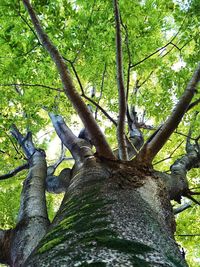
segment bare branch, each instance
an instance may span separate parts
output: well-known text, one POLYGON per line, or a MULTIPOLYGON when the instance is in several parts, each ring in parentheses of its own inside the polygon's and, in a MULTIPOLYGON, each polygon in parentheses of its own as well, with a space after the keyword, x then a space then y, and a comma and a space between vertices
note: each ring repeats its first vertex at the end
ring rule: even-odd
POLYGON ((123 73, 123 64, 122 51, 120 21, 120 15, 119 11, 118 0, 113 0, 114 8, 115 21, 116 33, 116 55, 117 75, 118 92, 119 102, 119 114, 117 131, 117 135, 119 151, 119 158, 123 160, 127 160, 128 157, 127 152, 126 142, 125 129, 125 121, 127 105, 126 104, 126 95, 124 86, 123 73))
POLYGON ((191 237, 200 236, 200 234, 176 234, 178 235, 174 235, 176 236, 189 237, 191 237))
POLYGON ((0 87, 13 86, 17 86, 32 87, 39 87, 46 88, 52 90, 54 90, 60 92, 64 92, 64 90, 59 88, 56 88, 40 84, 35 84, 19 83, 14 83, 10 84, 0 84, 0 87))
POLYGON ((184 141, 181 141, 179 145, 171 152, 169 156, 159 161, 158 161, 153 164, 154 166, 166 160, 171 159, 176 150, 182 145, 184 141))
POLYGON ((200 202, 198 201, 188 193, 189 194, 185 194, 184 196, 191 200, 196 204, 200 206, 200 202))
POLYGON ((93 143, 97 150, 98 154, 108 158, 115 158, 110 147, 106 140, 104 135, 84 102, 78 93, 75 88, 69 72, 63 58, 62 57, 58 50, 53 44, 50 40, 48 36, 44 31, 31 5, 29 0, 22 0, 25 6, 28 11, 33 24, 39 38, 42 44, 48 52, 55 64, 60 75, 63 85, 65 94, 69 99, 80 117, 85 127, 88 131, 91 137, 93 143))
POLYGON ((104 109, 92 99, 88 97, 84 94, 84 95, 81 96, 90 102, 98 108, 115 126, 117 126, 117 123, 116 122, 104 109))
POLYGON ((6 174, 0 176, 0 180, 2 180, 10 178, 14 176, 21 171, 25 169, 28 169, 29 168, 29 164, 27 163, 24 164, 18 167, 6 174))
POLYGON ((69 62, 71 66, 77 80, 80 88, 81 90, 82 95, 86 94, 84 92, 84 91, 81 81, 75 67, 73 62, 69 60, 65 57, 63 57, 65 61, 69 62))
MULTIPOLYGON (((134 64, 133 64, 129 67, 133 68, 142 63, 154 55, 158 53, 170 45, 173 45, 172 49, 174 48, 174 44, 172 43, 180 32, 184 24, 186 17, 185 18, 182 23, 182 24, 177 32, 172 38, 169 42, 160 48, 159 48, 155 51, 138 62, 134 64)), ((169 51, 164 55, 163 56, 163 57, 167 55, 166 54, 170 53, 169 52, 169 51)))
POLYGON ((130 80, 131 64, 131 54, 129 44, 129 35, 127 25, 124 24, 120 15, 121 24, 125 31, 125 40, 126 46, 128 57, 128 61, 127 74, 127 78, 126 93, 126 101, 128 101, 129 93, 130 80))
POLYGON ((190 104, 187 109, 187 112, 193 108, 200 103, 200 98, 190 104))
POLYGON ((28 27, 34 35, 38 41, 38 42, 41 46, 41 43, 36 33, 29 23, 28 22, 22 15, 20 10, 20 6, 19 4, 19 9, 18 14, 23 21, 28 27))
POLYGON ((145 144, 143 148, 140 152, 138 156, 138 160, 144 160, 145 158, 145 161, 150 163, 156 155, 161 149, 167 141, 171 135, 177 127, 187 110, 191 100, 194 95, 195 92, 200 79, 200 64, 193 75, 193 76, 185 90, 182 96, 175 107, 172 113, 168 118, 164 124, 160 127, 155 135, 152 139, 145 144))
MULTIPOLYGON (((185 137, 188 138, 188 135, 186 134, 184 134, 176 130, 175 132, 174 130, 174 133, 185 137)), ((190 137, 191 140, 195 140, 195 138, 190 137)))
MULTIPOLYGON (((105 62, 103 73, 102 76, 101 88, 100 89, 100 96, 99 96, 97 104, 99 105, 100 101, 102 97, 104 84, 105 77, 106 71, 106 67, 107 67, 105 62)), ((95 117, 94 115, 96 121, 97 118, 98 108, 96 105, 95 117)))

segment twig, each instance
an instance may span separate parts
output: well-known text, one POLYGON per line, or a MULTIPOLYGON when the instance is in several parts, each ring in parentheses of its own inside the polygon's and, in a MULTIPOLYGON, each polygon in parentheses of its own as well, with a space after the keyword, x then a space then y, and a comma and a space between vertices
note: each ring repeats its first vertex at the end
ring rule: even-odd
POLYGON ((169 156, 153 164, 154 166, 162 162, 171 158, 172 158, 173 155, 178 148, 182 145, 184 141, 181 141, 179 145, 175 148, 169 156))
POLYGON ((29 168, 29 164, 27 163, 24 164, 18 167, 13 170, 12 169, 9 173, 2 175, 0 175, 0 180, 4 180, 10 178, 14 176, 21 171, 25 169, 28 169, 29 168))
POLYGON ((200 236, 200 234, 177 234, 174 236, 179 236, 186 237, 190 236, 191 237, 200 236))
POLYGON ((138 89, 139 88, 145 84, 149 79, 154 72, 155 71, 151 71, 144 81, 138 85, 138 89))
POLYGON ((64 92, 64 90, 59 88, 56 88, 40 84, 36 84, 20 83, 11 83, 7 84, 0 84, 0 87, 13 86, 17 86, 32 87, 39 87, 46 88, 52 90, 54 90, 60 92, 64 92))
MULTIPOLYGON (((171 44, 172 45, 173 45, 172 43, 180 32, 181 28, 182 28, 185 21, 186 17, 185 18, 182 23, 182 24, 177 32, 168 43, 163 46, 152 53, 144 58, 138 62, 134 64, 133 64, 129 67, 133 68, 142 63, 154 55, 158 53, 165 48, 171 44)), ((165 53, 164 57, 166 55, 165 53)))
POLYGON ((188 194, 183 195, 193 201, 194 203, 200 206, 200 202, 196 200, 196 199, 192 197, 190 193, 186 193, 188 194))
POLYGON ((22 15, 20 9, 20 1, 19 4, 19 9, 18 14, 20 17, 28 27, 34 35, 38 41, 40 45, 42 45, 36 33, 29 23, 28 22, 22 15))
POLYGON ((93 100, 85 95, 84 93, 83 95, 81 96, 90 102, 94 105, 100 110, 101 110, 102 113, 116 126, 117 126, 117 123, 116 122, 104 109, 93 100))
POLYGON ((94 8, 96 4, 96 0, 94 0, 94 1, 90 15, 89 19, 88 20, 87 27, 86 25, 85 32, 84 37, 85 37, 83 42, 81 46, 76 55, 72 61, 72 63, 76 63, 75 62, 77 59, 82 50, 82 49, 84 46, 88 38, 88 31, 90 26, 91 20, 94 10, 94 8))
POLYGON ((0 126, 3 130, 3 131, 11 143, 13 147, 17 154, 18 155, 19 155, 24 159, 26 159, 24 154, 22 152, 21 154, 21 150, 20 152, 10 136, 9 135, 4 128, 0 126))
POLYGON ((129 35, 127 25, 124 24, 121 15, 120 18, 121 24, 125 31, 125 40, 126 46, 128 57, 128 61, 127 76, 126 94, 126 101, 128 101, 129 93, 130 79, 131 63, 132 65, 131 58, 131 54, 129 44, 129 35))
MULTIPOLYGON (((105 62, 103 73, 102 76, 101 88, 100 89, 100 95, 97 102, 98 106, 102 97, 104 84, 105 77, 106 71, 106 67, 107 67, 105 62)), ((98 107, 96 107, 95 114, 95 119, 97 119, 98 107)))
POLYGON ((188 136, 188 135, 182 133, 177 131, 174 132, 174 133, 185 137, 187 138, 191 138, 190 139, 195 141, 196 139, 188 136))
POLYGON ((190 104, 187 109, 187 112, 200 103, 200 98, 190 104))

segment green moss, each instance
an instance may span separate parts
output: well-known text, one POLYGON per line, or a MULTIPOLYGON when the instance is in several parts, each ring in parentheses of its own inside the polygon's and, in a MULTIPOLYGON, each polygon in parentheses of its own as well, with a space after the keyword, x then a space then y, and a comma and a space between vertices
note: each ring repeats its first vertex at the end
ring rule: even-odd
POLYGON ((108 237, 104 236, 106 237, 97 237, 96 239, 99 246, 107 247, 107 248, 120 251, 121 252, 123 252, 133 254, 144 254, 152 250, 152 248, 148 246, 141 243, 135 241, 131 241, 114 237, 108 237))
POLYGON ((63 241, 63 238, 61 237, 57 238, 55 238, 50 241, 45 243, 43 246, 38 249, 38 253, 40 254, 50 250, 54 247, 59 244, 63 241))
POLYGON ((153 266, 149 263, 148 263, 144 260, 134 256, 133 258, 132 256, 132 262, 134 267, 150 267, 153 266))
POLYGON ((89 267, 87 266, 94 267, 106 267, 106 263, 102 262, 96 262, 92 263, 83 263, 79 266, 82 267, 89 267))
POLYGON ((74 197, 65 203, 65 207, 62 211, 63 220, 47 234, 43 240, 40 248, 37 252, 42 253, 46 253, 53 248, 56 249, 48 256, 52 259, 56 259, 66 257, 68 254, 70 258, 70 262, 83 262, 81 266, 106 266, 106 264, 100 261, 94 263, 90 263, 85 262, 85 256, 90 254, 92 248, 96 249, 100 248, 112 250, 129 256, 131 261, 133 262, 133 266, 142 266, 147 267, 148 265, 146 262, 138 258, 138 255, 143 255, 151 250, 151 248, 143 244, 133 241, 126 240, 119 238, 115 232, 110 226, 111 222, 107 220, 109 213, 109 206, 111 202, 101 199, 96 192, 87 193, 87 196, 74 197), (65 242, 65 249, 56 246, 65 242))

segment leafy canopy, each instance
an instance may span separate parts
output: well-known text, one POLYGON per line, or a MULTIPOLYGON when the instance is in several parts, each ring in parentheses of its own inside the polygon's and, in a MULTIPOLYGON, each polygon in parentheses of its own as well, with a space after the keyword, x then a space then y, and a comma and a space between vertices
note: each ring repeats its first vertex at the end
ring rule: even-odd
MULTIPOLYGON (((144 117, 145 123, 156 128, 163 123, 184 90, 200 57, 200 45, 199 24, 200 4, 198 0, 179 1, 149 0, 133 1, 121 0, 120 7, 122 27, 124 71, 125 83, 129 92, 128 104, 135 106, 140 120, 144 117)), ((43 108, 64 115, 68 125, 77 131, 82 127, 71 105, 62 91, 62 86, 56 69, 49 56, 40 43, 34 31, 29 18, 21 2, 14 0, 1 0, 0 7, 0 45, 1 49, 0 62, 0 149, 1 159, 0 163, 1 173, 6 173, 24 162, 24 157, 18 146, 9 134, 9 130, 12 123, 16 124, 23 133, 28 128, 33 132, 35 141, 40 147, 49 147, 55 135, 52 131, 49 118, 43 108), (37 139, 42 130, 45 138, 37 139)), ((113 119, 117 121, 118 109, 118 102, 116 78, 115 31, 112 1, 90 0, 86 1, 80 0, 75 1, 71 0, 34 0, 33 3, 45 30, 68 62, 68 67, 72 75, 77 88, 81 94, 80 86, 72 67, 76 70, 86 95, 91 98, 91 88, 95 89, 94 101, 98 102, 109 114, 113 119)), ((155 168, 166 172, 174 160, 184 154, 185 140, 190 124, 194 117, 194 112, 199 110, 198 104, 185 115, 179 127, 161 151, 155 160, 155 168)), ((21 173, 18 178, 1 182, 0 209, 1 226, 7 228, 13 225, 19 204, 20 187, 25 174, 21 173)), ((186 212, 178 217, 179 224, 178 233, 199 233, 198 222, 195 218, 198 209, 194 206, 189 212, 189 222, 186 212)), ((116 147, 115 127, 99 110, 97 120, 104 131, 108 140, 112 147, 116 147)), ((192 188, 199 185, 199 170, 192 170, 190 174, 190 182, 192 188)), ((180 237, 184 245, 189 247, 193 246, 196 239, 180 237)), ((193 138, 199 135, 200 123, 198 119, 193 124, 193 138)), ((153 132, 144 129, 144 135, 146 139, 153 132)), ((200 97, 196 94, 194 101, 200 97)), ((191 266, 195 266, 191 261, 191 266)))

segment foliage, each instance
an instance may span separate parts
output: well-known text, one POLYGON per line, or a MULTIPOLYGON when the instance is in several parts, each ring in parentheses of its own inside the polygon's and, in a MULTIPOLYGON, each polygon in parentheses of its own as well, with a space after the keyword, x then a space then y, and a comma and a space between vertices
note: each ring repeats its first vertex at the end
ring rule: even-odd
MULTIPOLYGON (((129 99, 129 105, 136 106, 140 121, 145 111, 145 123, 157 128, 167 117, 183 91, 200 57, 199 13, 200 5, 199 0, 178 1, 150 0, 136 1, 120 0, 120 7, 121 11, 124 61, 124 74, 126 83, 128 79, 128 64, 132 66, 130 70, 129 99)), ((0 7, 0 44, 1 48, 0 65, 0 150, 1 158, 0 162, 1 174, 5 173, 24 163, 24 156, 20 149, 9 133, 10 125, 14 122, 22 132, 29 128, 33 133, 36 142, 41 130, 48 133, 51 128, 49 119, 45 110, 61 113, 68 123, 77 133, 82 127, 71 105, 61 90, 62 86, 55 68, 50 58, 44 50, 36 36, 24 7, 20 1, 1 0, 0 7)), ((45 29, 62 54, 65 59, 72 62, 79 76, 85 92, 90 98, 90 88, 95 87, 96 93, 93 99, 97 102, 110 114, 113 119, 117 119, 118 104, 115 68, 115 36, 113 10, 111 1, 91 0, 87 1, 79 0, 75 1, 69 0, 37 0, 32 1, 45 29), (106 66, 103 88, 102 87, 102 77, 106 66)), ((167 171, 174 160, 184 154, 185 143, 190 124, 194 117, 194 111, 200 111, 199 106, 195 106, 192 110, 187 113, 176 131, 154 161, 156 169, 167 171)), ((14 226, 19 203, 20 189, 25 173, 21 173, 18 177, 0 183, 0 217, 1 227, 6 228, 14 226)), ((196 233, 200 235, 199 223, 196 219, 199 208, 195 206, 178 216, 178 234, 196 233)), ((178 237, 178 239, 188 251, 188 256, 191 266, 196 266, 191 260, 197 258, 199 237, 178 237)), ((98 121, 112 147, 116 148, 115 128, 108 119, 98 111, 98 121)), ((192 171, 189 177, 190 187, 199 187, 199 171, 192 171)), ((53 134, 47 134, 38 145, 44 148, 51 146, 51 142, 54 138, 53 134)), ((193 125, 193 139, 199 135, 200 122, 199 115, 193 125)), ((73 76, 76 87, 81 92, 70 62, 68 67, 73 76)), ((146 139, 151 135, 151 130, 143 130, 146 139)), ((50 207, 53 196, 49 196, 48 202, 50 207)), ((50 209, 52 219, 54 211, 53 205, 50 209)), ((200 97, 196 93, 194 100, 200 97)))

